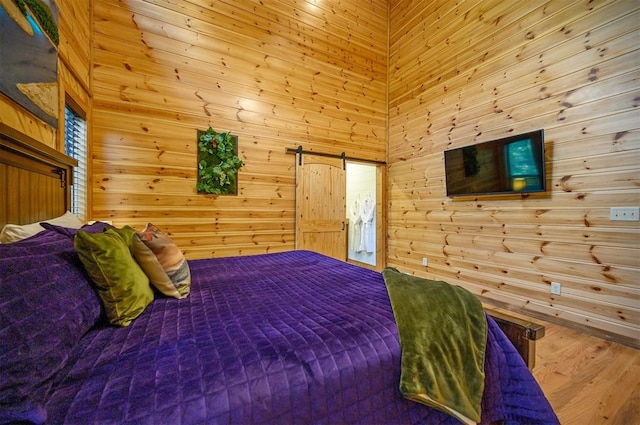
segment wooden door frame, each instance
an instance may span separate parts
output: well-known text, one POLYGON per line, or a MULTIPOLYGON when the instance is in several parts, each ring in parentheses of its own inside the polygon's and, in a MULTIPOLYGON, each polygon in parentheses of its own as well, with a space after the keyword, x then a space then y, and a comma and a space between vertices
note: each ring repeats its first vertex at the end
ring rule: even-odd
POLYGON ((375 212, 376 216, 376 264, 375 266, 349 258, 347 253, 347 262, 356 265, 372 270, 381 271, 386 267, 386 203, 386 166, 382 164, 355 160, 348 160, 348 162, 353 163, 374 166, 376 167, 376 208, 375 212))
MULTIPOLYGON (((298 175, 297 167, 301 162, 304 155, 309 155, 326 156, 336 158, 340 158, 344 161, 376 166, 376 265, 374 266, 354 260, 350 260, 347 253, 345 254, 347 262, 372 270, 381 271, 386 267, 387 255, 387 249, 386 245, 388 229, 386 225, 387 221, 387 182, 386 178, 387 172, 387 166, 386 162, 349 157, 343 153, 339 155, 310 151, 305 151, 300 144, 297 148, 285 148, 286 154, 295 154, 296 160, 296 179, 298 175)), ((298 242, 297 203, 296 198, 296 210, 295 239, 294 245, 297 250, 298 242)), ((297 181, 296 183, 296 197, 297 199, 297 181)))

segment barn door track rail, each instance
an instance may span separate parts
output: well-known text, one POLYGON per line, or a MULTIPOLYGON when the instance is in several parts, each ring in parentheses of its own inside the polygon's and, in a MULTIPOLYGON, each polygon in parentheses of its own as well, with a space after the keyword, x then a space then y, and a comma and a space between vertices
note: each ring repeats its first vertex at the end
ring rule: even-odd
POLYGON ((302 146, 300 145, 296 148, 286 148, 286 154, 299 154, 298 159, 298 165, 302 166, 302 158, 303 154, 335 158, 339 158, 343 160, 343 168, 346 169, 346 160, 385 165, 387 163, 384 161, 380 161, 346 156, 344 151, 340 154, 335 154, 323 152, 303 150, 302 146))

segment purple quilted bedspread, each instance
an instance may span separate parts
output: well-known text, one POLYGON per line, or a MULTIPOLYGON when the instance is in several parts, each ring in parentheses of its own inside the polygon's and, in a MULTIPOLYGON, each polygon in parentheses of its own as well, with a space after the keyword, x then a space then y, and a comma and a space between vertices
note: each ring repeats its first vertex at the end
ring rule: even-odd
MULTIPOLYGON (((401 424, 458 424, 456 420, 436 410, 402 399, 398 387, 400 368, 400 349, 394 317, 381 274, 343 263, 305 250, 274 254, 189 261, 192 277, 191 294, 187 299, 158 298, 127 328, 104 327, 92 330, 82 338, 71 354, 66 366, 59 372, 45 407, 50 424, 313 424, 401 424)), ((552 424, 558 422, 543 394, 517 353, 494 322, 490 319, 486 371, 486 387, 483 402, 483 423, 552 424)))

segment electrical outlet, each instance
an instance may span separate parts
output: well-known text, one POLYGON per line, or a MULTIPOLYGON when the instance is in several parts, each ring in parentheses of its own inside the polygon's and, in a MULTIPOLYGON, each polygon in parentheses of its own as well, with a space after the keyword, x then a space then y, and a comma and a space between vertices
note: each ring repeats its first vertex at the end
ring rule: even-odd
POLYGON ((422 261, 422 265, 426 267, 427 265, 428 267, 428 259, 427 257, 423 257, 422 261))
POLYGON ((551 282, 550 291, 553 294, 557 295, 561 295, 561 283, 557 282, 551 282))
POLYGON ((640 220, 640 207, 610 207, 610 221, 636 221, 640 220))

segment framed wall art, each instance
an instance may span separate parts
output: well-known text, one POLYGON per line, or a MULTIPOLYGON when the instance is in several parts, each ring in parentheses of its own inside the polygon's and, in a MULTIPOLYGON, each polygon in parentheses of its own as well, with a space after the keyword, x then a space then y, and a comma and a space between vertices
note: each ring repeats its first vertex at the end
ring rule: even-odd
POLYGON ((0 0, 0 78, 0 92, 51 126, 57 127, 58 122, 57 48, 58 44, 58 8, 54 0, 0 0))

